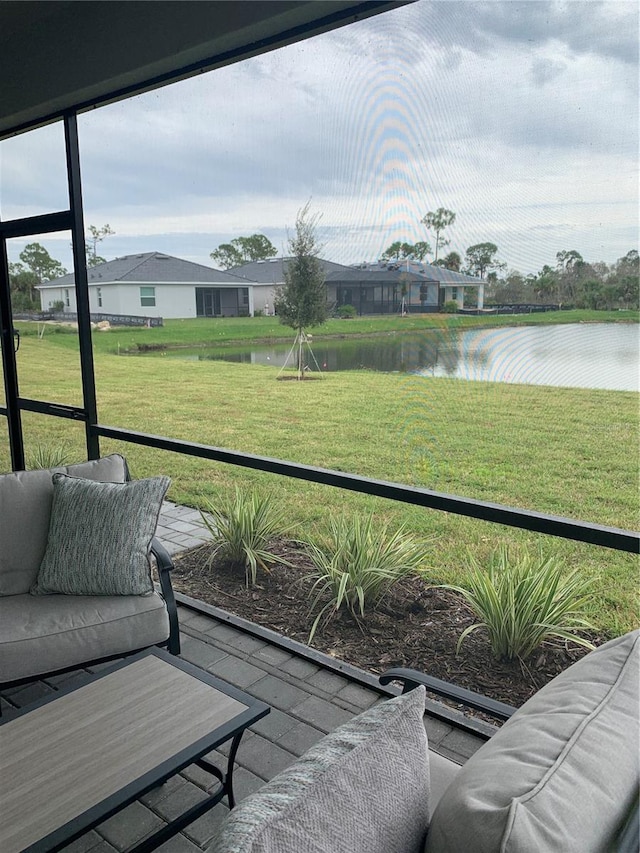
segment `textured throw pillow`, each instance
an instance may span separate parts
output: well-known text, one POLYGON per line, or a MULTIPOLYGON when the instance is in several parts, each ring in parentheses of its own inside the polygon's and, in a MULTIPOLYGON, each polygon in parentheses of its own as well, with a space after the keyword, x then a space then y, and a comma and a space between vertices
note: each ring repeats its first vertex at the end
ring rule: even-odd
POLYGON ((420 687, 405 695, 380 703, 342 726, 315 745, 299 760, 237 806, 229 815, 209 850, 218 853, 362 853, 417 853, 421 850, 429 819, 429 771, 427 741, 423 721, 426 690, 420 687))
POLYGON ((53 495, 52 473, 60 473, 105 482, 125 482, 127 475, 126 460, 120 455, 115 454, 99 459, 55 469, 38 469, 0 474, 0 596, 26 594, 35 583, 46 548, 53 495))
POLYGON ((519 853, 526 851, 557 851, 561 853, 591 853, 616 849, 613 842, 636 802, 640 756, 638 723, 640 658, 640 631, 635 631, 599 647, 552 680, 518 710, 494 737, 471 757, 444 794, 433 814, 426 849, 428 853, 519 853))
POLYGON ((169 477, 157 477, 124 483, 103 483, 57 473, 52 476, 54 488, 48 542, 36 581, 30 592, 34 594, 59 593, 77 595, 143 595, 153 592, 149 551, 164 497, 170 482, 169 477))

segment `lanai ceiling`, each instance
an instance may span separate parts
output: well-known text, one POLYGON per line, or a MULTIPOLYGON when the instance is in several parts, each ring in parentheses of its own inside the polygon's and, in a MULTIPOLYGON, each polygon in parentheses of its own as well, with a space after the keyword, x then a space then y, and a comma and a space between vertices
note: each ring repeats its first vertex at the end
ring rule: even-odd
POLYGON ((1 0, 0 5, 0 137, 29 126, 47 122, 69 109, 86 109, 269 50, 404 4, 400 2, 355 2, 351 0, 309 0, 293 2, 282 0, 101 0, 1 0))

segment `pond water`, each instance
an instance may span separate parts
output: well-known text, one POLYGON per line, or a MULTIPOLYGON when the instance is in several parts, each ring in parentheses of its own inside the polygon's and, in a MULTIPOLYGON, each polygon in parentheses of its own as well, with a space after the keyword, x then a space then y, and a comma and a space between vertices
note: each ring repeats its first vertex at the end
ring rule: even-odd
MULTIPOLYGON (((638 324, 632 323, 599 324, 594 323, 551 326, 503 327, 452 332, 428 331, 414 335, 394 334, 365 338, 337 340, 311 340, 305 348, 306 365, 312 371, 373 370, 496 382, 638 391, 640 387, 639 374, 640 337, 638 324)), ((166 351, 167 357, 195 360, 220 360, 278 366, 294 363, 290 343, 277 345, 166 351)))

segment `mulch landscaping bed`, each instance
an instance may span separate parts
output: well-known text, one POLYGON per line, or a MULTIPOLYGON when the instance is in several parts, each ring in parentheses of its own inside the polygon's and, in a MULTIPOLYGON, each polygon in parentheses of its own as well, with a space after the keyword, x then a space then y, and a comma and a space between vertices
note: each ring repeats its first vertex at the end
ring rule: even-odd
MULTIPOLYGON (((456 645, 461 632, 476 621, 463 598, 455 592, 430 587, 422 578, 411 577, 397 583, 376 608, 366 609, 364 619, 357 621, 348 613, 339 613, 318 630, 310 646, 377 675, 392 666, 408 666, 518 707, 552 678, 587 652, 577 645, 542 647, 525 661, 498 661, 492 655, 485 633, 479 629, 465 640, 460 653, 456 656, 456 645)), ((247 588, 243 572, 222 562, 206 568, 205 557, 209 550, 206 546, 176 556, 172 579, 175 590, 208 603, 306 644, 314 617, 309 612, 312 582, 304 578, 312 571, 308 558, 288 542, 280 541, 270 549, 292 563, 292 567, 276 565, 270 573, 259 573, 257 586, 247 588)), ((590 636, 596 644, 605 638, 590 636)))

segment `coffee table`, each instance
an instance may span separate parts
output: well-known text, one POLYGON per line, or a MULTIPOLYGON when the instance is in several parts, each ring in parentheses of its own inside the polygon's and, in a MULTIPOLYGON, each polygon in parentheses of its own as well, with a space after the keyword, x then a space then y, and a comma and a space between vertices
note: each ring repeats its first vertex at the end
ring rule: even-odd
POLYGON ((132 849, 139 853, 153 850, 227 796, 231 808, 234 804, 232 783, 235 756, 244 730, 269 712, 269 706, 163 650, 153 649, 128 658, 97 674, 78 687, 59 691, 54 698, 34 704, 0 726, 0 851, 4 853, 56 851, 192 763, 214 774, 220 783, 214 792, 132 849), (225 772, 220 771, 203 756, 229 739, 232 743, 225 772))

